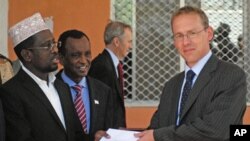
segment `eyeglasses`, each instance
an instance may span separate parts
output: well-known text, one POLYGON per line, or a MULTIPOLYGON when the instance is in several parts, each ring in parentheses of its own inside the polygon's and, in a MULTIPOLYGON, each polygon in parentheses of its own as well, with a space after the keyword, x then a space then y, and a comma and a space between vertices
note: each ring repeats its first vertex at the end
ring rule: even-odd
POLYGON ((186 33, 188 34, 177 34, 173 36, 174 40, 177 41, 183 41, 183 40, 186 35, 187 39, 192 39, 198 36, 198 34, 207 29, 208 28, 205 28, 199 31, 194 32, 196 31, 190 31, 186 33))
POLYGON ((28 48, 26 49, 30 50, 47 50, 52 51, 55 47, 60 46, 61 46, 61 42, 52 42, 48 43, 48 44, 49 45, 36 47, 28 48))

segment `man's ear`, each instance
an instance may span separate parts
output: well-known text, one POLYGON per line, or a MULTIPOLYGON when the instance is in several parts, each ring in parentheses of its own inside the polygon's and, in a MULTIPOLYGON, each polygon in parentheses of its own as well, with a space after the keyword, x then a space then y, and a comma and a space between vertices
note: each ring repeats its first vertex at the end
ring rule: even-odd
POLYGON ((114 37, 112 42, 114 42, 112 43, 116 46, 114 47, 118 47, 120 43, 120 41, 119 37, 114 37))
POLYGON ((21 55, 26 62, 30 62, 32 59, 32 55, 34 54, 30 53, 32 52, 26 49, 22 49, 21 51, 21 55))
POLYGON ((64 66, 64 61, 65 57, 61 54, 59 52, 59 63, 64 66))
POLYGON ((212 27, 210 25, 207 30, 208 32, 208 40, 211 41, 213 40, 214 35, 214 31, 212 27))

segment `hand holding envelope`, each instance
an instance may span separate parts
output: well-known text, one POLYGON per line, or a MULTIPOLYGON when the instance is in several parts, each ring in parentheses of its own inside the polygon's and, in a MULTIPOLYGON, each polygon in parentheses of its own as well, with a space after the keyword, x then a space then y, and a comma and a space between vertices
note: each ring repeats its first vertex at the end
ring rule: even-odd
POLYGON ((111 128, 107 130, 107 132, 110 136, 110 138, 108 139, 104 137, 100 139, 102 140, 99 141, 136 141, 139 139, 133 135, 136 133, 140 133, 136 131, 121 130, 117 129, 111 129, 111 128))

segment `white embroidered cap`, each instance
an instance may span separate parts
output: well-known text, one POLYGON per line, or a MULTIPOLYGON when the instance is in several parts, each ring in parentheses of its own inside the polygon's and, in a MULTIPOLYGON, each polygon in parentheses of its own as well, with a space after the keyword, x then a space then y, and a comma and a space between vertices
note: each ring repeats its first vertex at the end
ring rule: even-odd
POLYGON ((20 43, 33 35, 41 31, 49 29, 45 23, 40 13, 35 13, 35 14, 21 21, 9 29, 9 35, 12 40, 14 47, 15 47, 20 43))

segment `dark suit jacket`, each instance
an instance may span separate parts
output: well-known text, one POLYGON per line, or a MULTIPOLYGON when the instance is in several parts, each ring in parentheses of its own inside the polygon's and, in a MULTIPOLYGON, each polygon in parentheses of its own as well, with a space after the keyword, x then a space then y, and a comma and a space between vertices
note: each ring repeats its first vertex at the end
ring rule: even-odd
POLYGON ((108 51, 105 50, 95 58, 92 62, 90 70, 88 75, 93 77, 101 81, 109 86, 112 90, 112 96, 114 100, 114 114, 115 112, 114 119, 114 124, 115 128, 122 127, 126 127, 125 112, 125 108, 123 98, 121 92, 122 94, 121 88, 119 84, 119 81, 116 74, 115 67, 113 63, 112 59, 108 52, 108 51))
POLYGON ((83 140, 77 134, 81 132, 81 128, 77 129, 75 126, 74 113, 74 107, 70 93, 67 85, 66 85, 59 80, 55 80, 54 85, 58 93, 60 99, 65 121, 66 131, 60 120, 51 104, 42 90, 32 78, 26 73, 21 69, 12 79, 11 79, 0 87, 0 92, 2 100, 6 123, 6 135, 7 141, 70 141, 83 140))
POLYGON ((190 93, 183 110, 183 114, 180 118, 181 122, 179 127, 175 127, 177 116, 178 102, 184 77, 184 72, 177 75, 165 84, 158 109, 153 116, 151 120, 150 128, 154 129, 154 137, 156 141, 220 141, 229 140, 229 128, 231 124, 242 124, 242 120, 246 107, 246 77, 244 72, 238 66, 218 60, 213 54, 201 71, 190 93))
MULTIPOLYGON (((90 120, 91 118, 90 125, 90 131, 86 138, 85 139, 87 140, 94 141, 94 137, 95 133, 99 130, 106 130, 109 128, 113 128, 113 108, 114 108, 111 95, 111 89, 106 85, 101 82, 100 81, 90 77, 86 77, 89 91, 90 101, 90 120)), ((61 77, 61 72, 63 71, 61 71, 55 76, 61 80, 63 81, 61 77)), ((78 124, 81 125, 79 118, 78 119, 78 124)), ((77 114, 75 110, 74 110, 76 114, 77 114)))
POLYGON ((1 99, 0 101, 0 141, 5 141, 5 128, 4 115, 2 105, 1 99))

